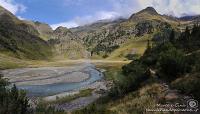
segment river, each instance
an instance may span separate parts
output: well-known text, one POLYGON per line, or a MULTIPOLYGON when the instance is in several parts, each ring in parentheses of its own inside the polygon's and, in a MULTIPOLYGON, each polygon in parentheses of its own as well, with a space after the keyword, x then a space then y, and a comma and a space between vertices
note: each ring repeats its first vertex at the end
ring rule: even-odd
POLYGON ((96 69, 95 65, 94 65, 89 62, 85 62, 79 64, 68 67, 49 67, 33 68, 29 68, 11 69, 2 71, 4 75, 5 78, 8 78, 11 83, 14 84, 20 89, 26 90, 29 97, 44 97, 58 94, 74 90, 78 90, 84 87, 88 86, 97 81, 102 79, 103 75, 101 72, 96 69))

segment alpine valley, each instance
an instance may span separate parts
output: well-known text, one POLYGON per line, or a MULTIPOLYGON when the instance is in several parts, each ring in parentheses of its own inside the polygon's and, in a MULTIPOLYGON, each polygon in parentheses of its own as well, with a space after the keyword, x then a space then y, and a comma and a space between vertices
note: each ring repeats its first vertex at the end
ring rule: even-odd
MULTIPOLYGON (((27 20, 21 20, 4 8, 0 6, 0 72, 0 110, 0 114, 63 114, 67 112, 74 114, 141 114, 152 109, 157 108, 157 104, 163 105, 167 103, 186 103, 193 99, 192 103, 199 102, 200 90, 199 91, 200 83, 200 63, 199 59, 200 55, 200 15, 177 17, 159 14, 153 7, 148 7, 138 12, 133 14, 128 18, 119 18, 112 20, 100 20, 96 22, 73 28, 59 27, 54 30, 47 24, 42 22, 27 20), (15 85, 11 88, 10 83, 15 85)), ((193 105, 188 109, 196 109, 199 107, 192 107, 193 105)), ((170 113, 180 113, 167 111, 170 113)))

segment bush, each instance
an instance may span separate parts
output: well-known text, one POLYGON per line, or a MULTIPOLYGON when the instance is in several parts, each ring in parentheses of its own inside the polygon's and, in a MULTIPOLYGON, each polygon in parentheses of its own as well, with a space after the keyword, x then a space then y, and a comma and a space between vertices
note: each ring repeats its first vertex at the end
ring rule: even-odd
POLYGON ((118 97, 123 96, 127 93, 138 89, 141 83, 148 79, 148 75, 146 74, 147 68, 142 64, 138 61, 134 61, 129 64, 122 67, 123 73, 124 74, 123 78, 119 80, 114 82, 114 87, 111 89, 110 94, 113 97, 118 97))
POLYGON ((175 79, 180 75, 185 74, 183 73, 189 72, 190 68, 191 69, 188 63, 187 64, 187 59, 181 51, 174 49, 170 49, 172 50, 165 51, 161 53, 160 52, 160 57, 157 64, 158 64, 159 71, 163 74, 165 74, 161 76, 165 76, 163 78, 171 80, 175 79))
POLYGON ((135 60, 139 59, 140 55, 136 54, 130 54, 126 55, 126 58, 129 60, 135 60))
POLYGON ((157 63, 159 59, 160 53, 161 53, 165 52, 169 50, 173 50, 176 49, 170 42, 166 42, 161 44, 160 44, 152 48, 147 48, 147 49, 144 54, 141 58, 140 61, 141 59, 142 63, 148 66, 156 66, 157 63))
POLYGON ((196 99, 200 101, 200 97, 199 99, 200 93, 200 88, 199 90, 200 86, 200 73, 194 73, 196 74, 192 74, 188 76, 182 77, 184 78, 180 78, 176 80, 171 84, 173 88, 177 89, 184 93, 188 95, 191 95, 192 94, 195 98, 196 99))
POLYGON ((109 57, 108 54, 106 54, 102 56, 104 57, 102 58, 105 58, 109 57))
POLYGON ((7 87, 9 84, 6 80, 2 78, 2 74, 0 74, 0 114, 30 114, 29 109, 28 111, 29 107, 28 98, 27 99, 26 94, 24 91, 20 91, 16 88, 15 84, 11 89, 7 87))

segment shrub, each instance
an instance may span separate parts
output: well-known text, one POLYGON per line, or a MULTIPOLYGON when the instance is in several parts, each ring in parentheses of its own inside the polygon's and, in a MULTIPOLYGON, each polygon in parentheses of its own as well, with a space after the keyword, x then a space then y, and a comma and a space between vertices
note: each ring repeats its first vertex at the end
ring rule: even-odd
POLYGON ((139 59, 140 55, 136 54, 130 54, 126 55, 126 58, 129 60, 135 60, 139 59))
POLYGON ((164 42, 166 43, 159 44, 152 48, 147 48, 147 49, 144 54, 141 58, 140 61, 141 59, 142 63, 148 66, 154 66, 156 65, 160 55, 160 53, 165 52, 169 50, 173 50, 176 48, 169 42, 164 42))
POLYGON ((134 61, 129 64, 122 67, 123 73, 124 74, 123 78, 119 80, 114 82, 114 87, 111 89, 110 94, 113 97, 118 97, 123 96, 127 93, 138 89, 141 83, 148 79, 148 74, 147 76, 146 70, 147 68, 142 64, 138 61, 134 61))
POLYGON ((7 87, 9 84, 6 80, 2 78, 2 74, 0 74, 0 114, 28 114, 30 113, 28 109, 29 109, 28 97, 27 99, 26 94, 24 91, 19 91, 15 85, 11 88, 11 89, 7 87))
POLYGON ((181 51, 174 49, 170 49, 172 50, 165 51, 159 54, 160 57, 157 64, 158 64, 159 71, 163 74, 164 78, 171 80, 175 79, 180 75, 186 73, 184 72, 188 72, 190 66, 188 65, 187 60, 183 53, 181 51))
POLYGON ((200 75, 199 73, 196 73, 192 74, 188 76, 186 76, 182 78, 180 78, 176 80, 171 84, 173 88, 177 89, 186 94, 190 95, 192 94, 195 98, 196 99, 200 101, 200 97, 199 99, 200 93, 200 88, 199 90, 200 86, 200 75))

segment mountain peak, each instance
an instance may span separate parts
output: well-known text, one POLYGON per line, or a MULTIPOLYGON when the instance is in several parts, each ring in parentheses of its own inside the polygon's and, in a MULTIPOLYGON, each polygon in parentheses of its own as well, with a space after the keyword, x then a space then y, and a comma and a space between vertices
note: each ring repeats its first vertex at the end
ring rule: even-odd
POLYGON ((144 9, 137 13, 141 14, 139 13, 145 13, 146 12, 153 15, 157 15, 158 14, 156 10, 152 7, 148 7, 144 9))
POLYGON ((65 27, 60 26, 54 30, 56 31, 54 32, 63 32, 66 31, 64 32, 69 31, 69 29, 65 27))
POLYGON ((61 27, 56 28, 56 30, 54 30, 54 33, 57 34, 65 34, 71 32, 68 28, 60 26, 61 27))
POLYGON ((148 17, 150 15, 154 16, 155 14, 156 16, 159 15, 156 10, 152 7, 148 7, 132 15, 129 19, 131 20, 135 20, 146 19, 147 17, 147 14, 149 14, 148 17))

